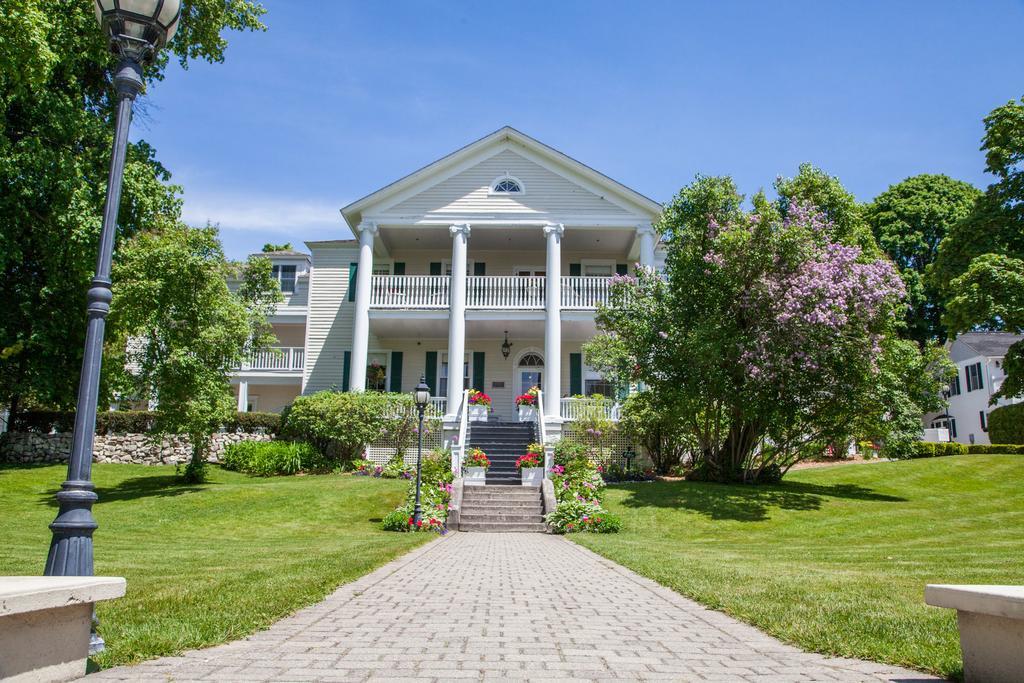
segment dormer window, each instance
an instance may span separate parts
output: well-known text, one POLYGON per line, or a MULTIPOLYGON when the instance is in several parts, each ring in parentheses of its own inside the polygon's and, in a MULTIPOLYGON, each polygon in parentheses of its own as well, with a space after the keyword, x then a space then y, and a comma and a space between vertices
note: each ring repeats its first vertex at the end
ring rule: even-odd
POLYGON ((490 194, 524 194, 523 184, 518 179, 506 174, 496 179, 492 182, 490 194))
POLYGON ((296 280, 297 268, 295 265, 272 265, 272 277, 279 282, 281 292, 287 294, 294 293, 296 280))

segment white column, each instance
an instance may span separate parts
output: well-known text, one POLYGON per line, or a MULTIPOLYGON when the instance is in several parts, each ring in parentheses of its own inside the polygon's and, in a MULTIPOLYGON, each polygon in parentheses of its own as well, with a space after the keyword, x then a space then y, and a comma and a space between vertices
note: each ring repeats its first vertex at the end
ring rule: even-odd
POLYGON ((561 239, 565 227, 561 224, 546 224, 543 229, 547 244, 546 254, 545 347, 543 388, 545 417, 559 417, 561 390, 560 386, 561 374, 561 321, 560 317, 561 299, 561 239))
POLYGON ((450 292, 448 356, 448 400, 447 411, 449 415, 456 415, 461 404, 464 390, 463 381, 463 367, 465 352, 465 316, 467 281, 467 244, 471 226, 467 223, 449 226, 453 240, 452 247, 450 292))
POLYGON ((642 224, 636 227, 640 245, 639 253, 640 265, 649 268, 654 268, 655 264, 655 253, 656 233, 653 227, 649 224, 642 224))
POLYGON ((378 226, 372 222, 363 222, 358 225, 359 237, 359 252, 356 278, 355 311, 351 355, 349 391, 361 391, 365 390, 369 331, 369 311, 371 280, 373 265, 373 250, 374 238, 378 231, 378 226))
POLYGON ((248 383, 245 379, 239 382, 238 389, 238 403, 237 410, 240 412, 247 412, 248 402, 248 383))

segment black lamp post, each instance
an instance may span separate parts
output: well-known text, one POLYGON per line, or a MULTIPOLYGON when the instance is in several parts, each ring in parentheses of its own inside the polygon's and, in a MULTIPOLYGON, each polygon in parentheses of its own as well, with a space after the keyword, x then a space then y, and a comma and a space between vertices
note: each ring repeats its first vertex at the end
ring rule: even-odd
MULTIPOLYGON (((87 297, 87 329, 67 478, 57 495, 59 513, 50 527, 53 534, 44 574, 54 576, 87 576, 93 574, 93 554, 92 535, 97 526, 90 509, 97 498, 90 478, 106 316, 112 299, 110 275, 128 134, 134 100, 143 87, 142 69, 174 35, 180 16, 180 0, 95 0, 95 12, 100 25, 109 38, 111 50, 121 57, 114 79, 117 96, 116 124, 96 270, 87 297)), ((89 651, 95 652, 103 649, 103 641, 94 633, 89 651)))
POLYGON ((421 379, 413 392, 414 400, 418 413, 419 424, 418 429, 418 443, 416 475, 415 501, 413 515, 413 524, 418 526, 422 519, 421 498, 421 472, 423 437, 424 414, 430 398, 430 388, 425 382, 425 377, 421 374, 421 379))

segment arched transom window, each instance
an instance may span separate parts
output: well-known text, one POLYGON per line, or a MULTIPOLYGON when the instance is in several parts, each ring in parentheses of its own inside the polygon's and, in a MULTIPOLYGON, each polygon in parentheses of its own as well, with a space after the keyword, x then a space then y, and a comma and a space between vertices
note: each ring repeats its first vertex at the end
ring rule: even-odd
POLYGON ((524 194, 524 188, 522 182, 515 178, 506 174, 496 179, 492 183, 490 192, 493 194, 524 194))
POLYGON ((530 352, 523 355, 519 362, 519 367, 542 367, 544 364, 543 358, 537 353, 530 352))

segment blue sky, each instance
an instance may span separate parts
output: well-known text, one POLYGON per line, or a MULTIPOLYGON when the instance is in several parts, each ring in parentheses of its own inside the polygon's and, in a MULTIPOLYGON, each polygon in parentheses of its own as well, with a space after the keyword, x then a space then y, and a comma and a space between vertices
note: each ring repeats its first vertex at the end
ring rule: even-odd
POLYGON ((507 123, 657 200, 667 201, 697 173, 732 175, 748 195, 809 160, 838 176, 859 199, 868 200, 893 183, 920 172, 943 173, 983 186, 988 182, 979 148, 983 116, 999 104, 1024 95, 1024 2, 681 2, 532 1, 475 2, 434 0, 375 2, 267 0, 266 33, 230 34, 226 63, 170 69, 167 78, 149 91, 145 116, 137 117, 134 135, 150 141, 184 190, 186 220, 219 223, 226 249, 234 258, 259 249, 262 243, 350 237, 337 209, 507 123))

